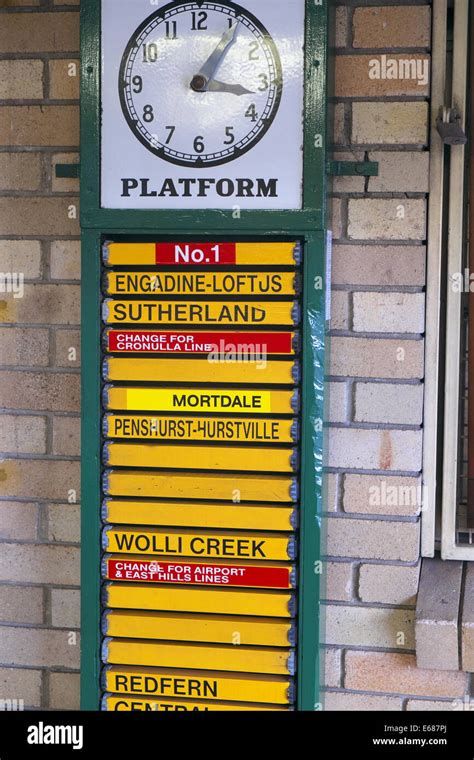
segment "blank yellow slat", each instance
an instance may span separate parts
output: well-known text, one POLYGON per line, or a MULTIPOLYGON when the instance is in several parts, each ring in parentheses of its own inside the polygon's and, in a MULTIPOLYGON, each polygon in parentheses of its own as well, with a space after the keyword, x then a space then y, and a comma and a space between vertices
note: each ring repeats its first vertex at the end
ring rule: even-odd
POLYGON ((175 669, 117 666, 106 666, 103 671, 101 680, 104 690, 118 694, 139 695, 155 697, 174 697, 198 699, 275 704, 292 704, 295 699, 294 681, 290 677, 255 674, 244 674, 196 670, 188 671, 175 669))
POLYGON ((196 416, 156 415, 134 415, 106 414, 103 419, 103 429, 105 437, 129 440, 138 440, 201 441, 217 442, 276 443, 292 443, 298 440, 299 428, 297 419, 247 418, 196 416))
POLYGON ((194 587, 177 589, 176 586, 158 586, 112 582, 104 584, 104 605, 109 608, 182 612, 209 613, 217 615, 243 615, 284 618, 295 617, 296 611, 296 600, 294 592, 241 589, 223 589, 194 587))
POLYGON ((106 386, 104 390, 104 405, 108 410, 174 412, 207 412, 239 414, 293 414, 299 410, 299 390, 290 391, 251 389, 246 389, 184 388, 173 387, 167 388, 135 388, 106 386))
POLYGON ((106 442, 103 447, 103 463, 109 466, 136 467, 176 469, 189 469, 217 471, 221 470, 241 472, 276 472, 281 473, 296 472, 298 468, 298 454, 295 448, 244 447, 240 446, 171 445, 159 442, 148 444, 136 443, 106 442))
POLYGON ((294 650, 286 649, 222 645, 210 645, 206 643, 172 642, 161 642, 127 639, 115 639, 108 637, 102 643, 102 661, 107 664, 173 668, 213 670, 280 675, 294 675, 295 659, 294 650))
POLYGON ((194 326, 224 326, 297 325, 299 321, 299 306, 297 301, 243 301, 222 303, 215 301, 190 301, 150 300, 146 301, 134 300, 104 299, 103 304, 103 318, 106 324, 133 324, 162 325, 166 324, 194 326))
POLYGON ((296 528, 298 514, 293 508, 249 505, 215 504, 171 502, 124 501, 113 499, 106 499, 103 505, 102 516, 105 522, 120 524, 143 525, 219 528, 257 530, 290 531, 296 528))
POLYGON ((296 628, 294 620, 257 617, 233 616, 229 615, 219 616, 207 614, 187 614, 121 610, 114 609, 104 611, 102 623, 103 635, 128 638, 223 643, 235 645, 284 647, 296 644, 296 628))
POLYGON ((124 696, 118 697, 112 694, 104 694, 102 701, 102 711, 137 711, 178 712, 233 711, 287 711, 291 708, 274 705, 266 705, 250 703, 198 701, 175 700, 163 698, 159 699, 141 698, 124 696))
POLYGON ((225 296, 244 295, 279 296, 293 295, 298 291, 294 272, 274 272, 270 271, 260 272, 197 272, 189 270, 174 272, 165 271, 109 272, 105 279, 106 291, 109 295, 120 295, 124 296, 145 294, 159 296, 168 295, 219 295, 225 296))
POLYGON ((184 359, 130 358, 109 357, 103 361, 103 376, 105 380, 127 382, 184 382, 262 384, 286 384, 293 385, 299 381, 299 364, 293 361, 273 361, 265 359, 226 362, 222 361, 209 361, 205 358, 189 360, 184 359))
POLYGON ((104 551, 132 554, 183 557, 206 559, 236 558, 268 561, 273 560, 281 561, 294 560, 296 553, 296 540, 293 534, 263 533, 256 534, 227 531, 201 531, 197 529, 122 527, 107 526, 103 531, 102 543, 104 551))
POLYGON ((103 490, 106 495, 115 496, 152 498, 226 500, 231 504, 233 500, 263 502, 289 503, 298 501, 298 486, 297 479, 283 476, 269 476, 265 475, 255 476, 240 474, 229 475, 223 474, 205 475, 198 473, 153 472, 126 470, 106 470, 103 477, 103 490))

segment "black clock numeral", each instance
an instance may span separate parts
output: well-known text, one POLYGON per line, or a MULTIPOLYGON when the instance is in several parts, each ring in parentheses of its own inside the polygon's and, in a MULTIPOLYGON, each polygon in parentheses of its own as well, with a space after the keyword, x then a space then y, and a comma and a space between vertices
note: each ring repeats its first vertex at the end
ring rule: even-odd
POLYGON ((249 60, 259 60, 260 56, 257 54, 258 48, 259 50, 259 45, 258 41, 255 41, 255 40, 250 43, 249 48, 249 60))
POLYGON ((223 141, 225 145, 230 145, 235 142, 234 127, 232 126, 227 126, 225 129, 225 134, 228 139, 223 141))
POLYGON ((230 30, 234 24, 234 19, 233 17, 229 17, 228 20, 228 24, 230 30))
POLYGON ((256 122, 258 119, 258 114, 256 110, 256 106, 253 102, 248 108, 246 112, 245 113, 245 117, 250 118, 252 122, 256 122))
POLYGON ((261 80, 261 84, 259 88, 258 86, 258 91, 262 92, 266 91, 269 87, 269 80, 267 75, 263 73, 259 74, 258 78, 261 80))
POLYGON ((165 129, 169 130, 169 134, 166 140, 166 143, 164 144, 168 145, 170 142, 176 129, 176 127, 174 126, 166 126, 165 129))
POLYGON ((133 92, 137 94, 141 93, 143 88, 143 81, 141 76, 137 75, 132 78, 133 92))
POLYGON ((153 63, 157 61, 158 57, 158 48, 156 43, 144 43, 143 46, 143 62, 148 63, 153 63))
POLYGON ((148 123, 152 122, 154 119, 154 114, 152 105, 148 104, 144 106, 143 113, 143 121, 144 121, 148 123))
POLYGON ((165 24, 166 39, 169 40, 173 39, 177 39, 177 22, 175 21, 166 21, 165 24))
POLYGON ((203 153, 205 149, 205 146, 203 140, 203 136, 197 136, 194 141, 194 151, 199 154, 203 153))
POLYGON ((194 11, 192 13, 192 27, 191 27, 193 31, 207 30, 207 26, 206 22, 208 18, 207 12, 201 11, 198 12, 194 11))

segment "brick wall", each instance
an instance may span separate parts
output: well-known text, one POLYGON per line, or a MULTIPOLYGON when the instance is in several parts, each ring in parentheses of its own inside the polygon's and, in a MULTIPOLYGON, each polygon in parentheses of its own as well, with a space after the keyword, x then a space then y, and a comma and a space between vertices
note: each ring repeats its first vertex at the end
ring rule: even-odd
POLYGON ((413 60, 421 75, 430 52, 430 2, 338 2, 337 6, 334 146, 340 159, 379 161, 379 177, 335 179, 332 227, 335 235, 333 274, 333 311, 330 378, 329 495, 327 526, 327 566, 324 640, 327 645, 325 709, 362 710, 450 709, 453 698, 462 698, 468 687, 468 676, 462 672, 443 673, 415 668, 414 613, 420 564, 420 477, 422 450, 423 356, 426 219, 429 164, 428 137, 428 85, 423 79, 370 78, 369 71, 377 72, 372 61, 413 60))
POLYGON ((80 260, 77 181, 55 179, 54 163, 76 161, 79 136, 78 91, 79 7, 69 0, 0 0, 0 272, 24 276, 23 293, 0 292, 0 457, 0 654, 0 698, 23 699, 25 707, 74 707, 78 706, 79 626, 79 419, 79 282, 80 260))

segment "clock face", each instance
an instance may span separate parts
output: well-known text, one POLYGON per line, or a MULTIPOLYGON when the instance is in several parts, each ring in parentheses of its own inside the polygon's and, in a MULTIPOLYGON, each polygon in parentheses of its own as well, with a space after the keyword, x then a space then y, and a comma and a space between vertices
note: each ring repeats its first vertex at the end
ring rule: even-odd
POLYGON ((279 109, 284 85, 281 61, 277 45, 261 21, 249 11, 231 2, 173 2, 150 16, 134 31, 123 54, 119 77, 119 93, 123 115, 136 138, 152 153, 173 164, 197 168, 218 166, 238 159, 257 145, 271 128, 279 109))

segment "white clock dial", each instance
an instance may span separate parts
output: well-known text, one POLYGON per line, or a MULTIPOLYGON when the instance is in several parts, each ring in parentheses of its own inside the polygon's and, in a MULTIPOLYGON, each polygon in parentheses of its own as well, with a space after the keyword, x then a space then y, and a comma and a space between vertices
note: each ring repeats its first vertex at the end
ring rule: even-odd
POLYGON ((240 157, 258 143, 270 128, 279 108, 283 85, 282 67, 277 46, 267 30, 253 14, 232 2, 179 2, 168 4, 145 20, 132 35, 123 55, 119 78, 119 92, 123 114, 134 135, 152 153, 174 164, 199 168, 221 165, 240 157))

